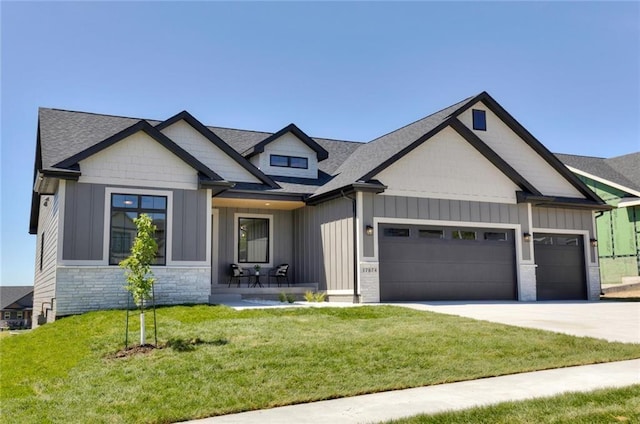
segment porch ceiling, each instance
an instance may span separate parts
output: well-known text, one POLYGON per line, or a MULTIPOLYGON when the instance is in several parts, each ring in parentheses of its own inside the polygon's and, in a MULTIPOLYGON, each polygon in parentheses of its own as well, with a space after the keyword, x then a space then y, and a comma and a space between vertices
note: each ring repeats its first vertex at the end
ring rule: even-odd
POLYGON ((215 197, 212 199, 213 203, 213 207, 251 208, 256 209, 266 209, 289 210, 297 209, 305 206, 305 203, 301 201, 284 201, 280 200, 250 199, 227 198, 215 197))

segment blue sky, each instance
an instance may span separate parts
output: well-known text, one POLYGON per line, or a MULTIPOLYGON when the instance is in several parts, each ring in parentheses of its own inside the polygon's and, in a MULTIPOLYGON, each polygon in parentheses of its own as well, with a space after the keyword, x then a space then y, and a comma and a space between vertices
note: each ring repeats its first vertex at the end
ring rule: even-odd
POLYGON ((275 132, 292 121, 310 136, 360 141, 368 141, 485 89, 553 152, 609 157, 640 151, 640 3, 534 2, 419 2, 284 3, 154 2, 4 2, 0 3, 1 23, 1 281, 1 285, 27 285, 33 282, 35 237, 28 234, 38 106, 163 120, 186 109, 204 124, 275 132))

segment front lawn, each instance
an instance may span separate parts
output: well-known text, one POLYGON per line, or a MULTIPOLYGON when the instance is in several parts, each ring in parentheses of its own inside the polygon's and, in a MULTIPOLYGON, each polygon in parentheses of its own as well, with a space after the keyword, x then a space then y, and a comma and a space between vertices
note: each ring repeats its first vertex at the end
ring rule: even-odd
POLYGON ((429 415, 422 415, 406 419, 389 421, 388 424, 447 424, 468 423, 523 424, 535 423, 539 424, 564 423, 581 424, 636 423, 640 422, 640 385, 614 389, 605 389, 584 393, 571 393, 545 398, 514 402, 507 402, 490 406, 474 408, 466 410, 429 415))
POLYGON ((157 349, 148 354, 119 358, 112 355, 122 347, 125 313, 121 311, 98 312, 62 319, 29 333, 0 340, 2 421, 19 423, 54 422, 170 422, 296 403, 565 366, 640 358, 640 346, 557 334, 390 306, 370 306, 339 308, 299 308, 237 311, 223 306, 184 306, 158 309, 159 338, 164 341, 171 340, 174 348, 157 349))

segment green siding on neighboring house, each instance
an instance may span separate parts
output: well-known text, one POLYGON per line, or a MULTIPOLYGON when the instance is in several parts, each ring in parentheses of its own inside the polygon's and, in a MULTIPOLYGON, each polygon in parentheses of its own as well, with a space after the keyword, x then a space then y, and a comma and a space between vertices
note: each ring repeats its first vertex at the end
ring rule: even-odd
MULTIPOLYGON (((613 284, 620 283, 623 277, 631 277, 640 275, 640 206, 615 209, 601 213, 596 213, 596 221, 601 278, 602 284, 613 284)), ((622 198, 629 195, 623 191, 586 177, 577 175, 584 183, 609 205, 616 207, 622 198)))

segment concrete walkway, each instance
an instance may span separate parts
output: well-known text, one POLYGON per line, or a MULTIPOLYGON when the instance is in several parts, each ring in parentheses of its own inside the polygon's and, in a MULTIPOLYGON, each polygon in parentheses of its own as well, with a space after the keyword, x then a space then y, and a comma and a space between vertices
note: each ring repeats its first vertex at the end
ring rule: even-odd
POLYGON ((431 414, 451 410, 457 410, 515 400, 519 400, 556 395, 565 392, 590 391, 602 388, 622 387, 634 384, 640 384, 640 360, 618 362, 548 370, 403 390, 379 393, 241 413, 191 421, 200 424, 223 424, 240 423, 244 424, 285 423, 310 424, 315 423, 338 423, 342 424, 373 423, 426 413, 431 414))

